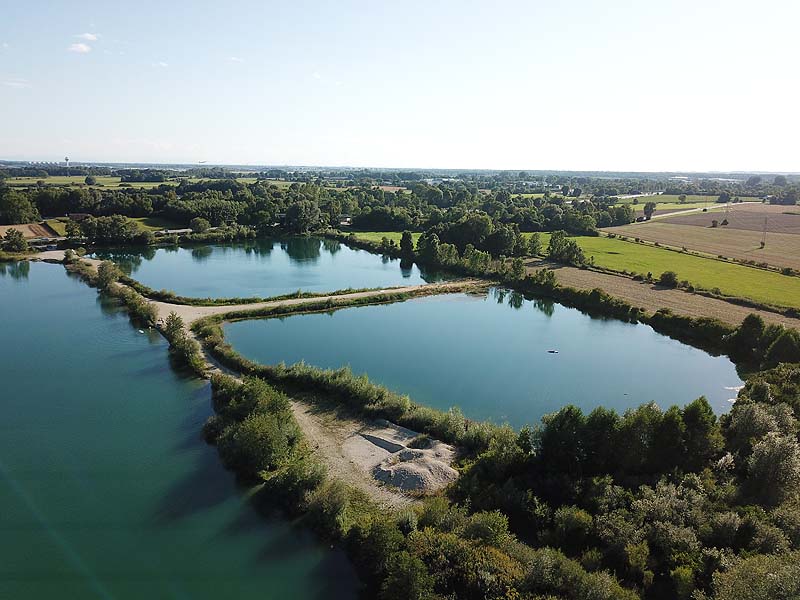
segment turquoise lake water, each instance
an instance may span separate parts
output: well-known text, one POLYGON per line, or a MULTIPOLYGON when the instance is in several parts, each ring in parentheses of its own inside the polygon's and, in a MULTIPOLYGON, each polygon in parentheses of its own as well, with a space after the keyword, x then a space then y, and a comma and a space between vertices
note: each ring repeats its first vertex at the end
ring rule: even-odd
POLYGON ((650 326, 589 317, 578 310, 547 302, 526 300, 519 294, 494 290, 485 296, 458 294, 429 297, 394 304, 343 309, 332 313, 290 316, 286 318, 236 322, 225 325, 226 340, 244 356, 265 364, 301 362, 327 368, 350 366, 356 374, 367 373, 371 379, 426 405, 441 409, 457 406, 470 418, 520 426, 538 422, 541 417, 571 402, 587 412, 601 405, 621 411, 653 400, 663 408, 676 404, 683 405, 704 394, 718 413, 727 411, 742 382, 728 357, 716 357, 655 332, 650 326))
POLYGON ((134 278, 156 290, 167 289, 179 295, 194 297, 270 297, 301 291, 311 292, 328 292, 349 288, 371 288, 416 285, 438 280, 442 276, 426 274, 415 265, 408 268, 402 268, 399 260, 378 256, 364 250, 351 248, 337 241, 314 237, 295 237, 279 240, 258 240, 244 243, 134 250, 96 252, 97 257, 115 260, 134 278))
POLYGON ((311 533, 282 519, 263 516, 255 511, 246 493, 221 466, 215 449, 203 443, 199 430, 211 411, 208 383, 177 375, 169 366, 166 343, 158 334, 139 334, 121 310, 100 300, 94 290, 67 276, 62 266, 39 263, 0 264, 0 400, 4 413, 0 433, 0 599, 102 599, 355 598, 357 582, 344 555, 320 543, 311 533))

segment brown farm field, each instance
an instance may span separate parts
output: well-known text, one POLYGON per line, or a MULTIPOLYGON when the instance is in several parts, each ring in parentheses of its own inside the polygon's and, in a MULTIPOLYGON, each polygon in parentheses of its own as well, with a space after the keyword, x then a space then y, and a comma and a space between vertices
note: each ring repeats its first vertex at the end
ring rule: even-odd
POLYGON ((58 234, 48 227, 38 223, 30 223, 28 224, 6 225, 0 225, 0 237, 4 237, 6 233, 9 229, 16 229, 22 232, 23 236, 27 239, 42 237, 56 237, 58 234))
POLYGON ((729 211, 724 211, 709 213, 698 212, 670 217, 665 217, 661 222, 710 228, 714 219, 720 221, 726 217, 728 221, 727 229, 736 229, 762 232, 766 221, 767 233, 800 234, 800 206, 790 206, 768 205, 758 203, 748 204, 732 205, 729 211))
POLYGON ((722 221, 726 216, 725 212, 704 213, 700 212, 669 217, 642 223, 604 229, 605 232, 626 236, 677 248, 685 248, 710 255, 768 264, 779 268, 788 267, 800 270, 800 210, 796 207, 755 204, 743 204, 731 209, 727 214, 729 224, 725 226, 711 227, 712 220, 722 221), (767 222, 767 237, 765 248, 759 247, 762 239, 765 217, 767 222))

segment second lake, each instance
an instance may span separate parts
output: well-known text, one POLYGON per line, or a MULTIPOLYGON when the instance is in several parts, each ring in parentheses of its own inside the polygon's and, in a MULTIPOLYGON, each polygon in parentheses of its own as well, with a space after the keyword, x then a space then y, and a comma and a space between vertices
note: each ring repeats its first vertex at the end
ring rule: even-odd
POLYGON ((457 405, 469 418, 519 426, 537 423, 542 416, 570 403, 588 412, 600 405, 620 411, 652 401, 664 409, 674 404, 684 405, 704 394, 718 414, 728 411, 742 382, 728 357, 717 357, 662 335, 645 325, 591 317, 579 311, 549 302, 523 299, 519 294, 493 289, 486 295, 449 294, 392 304, 343 309, 335 312, 236 322, 225 325, 226 340, 245 357, 267 364, 304 362, 323 368, 350 366, 356 374, 366 373, 371 380, 410 397, 416 402, 444 410, 457 405))
POLYGON ((287 294, 301 290, 307 292, 329 292, 349 288, 371 288, 416 285, 438 280, 440 276, 422 271, 415 265, 403 268, 399 261, 350 247, 338 241, 315 237, 291 237, 276 240, 262 239, 240 243, 178 247, 147 248, 140 250, 104 250, 96 253, 96 257, 116 261, 125 272, 142 283, 156 290, 170 290, 179 295, 193 297, 269 297, 287 294))

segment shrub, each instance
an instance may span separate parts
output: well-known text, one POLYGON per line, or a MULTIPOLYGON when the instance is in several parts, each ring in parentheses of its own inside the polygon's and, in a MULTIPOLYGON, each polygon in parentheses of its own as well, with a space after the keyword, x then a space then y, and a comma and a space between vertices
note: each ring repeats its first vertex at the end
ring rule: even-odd
POLYGON ((678 277, 676 273, 672 271, 664 271, 660 276, 658 281, 659 285, 666 287, 673 288, 677 288, 679 281, 678 277))
POLYGON ((189 226, 193 233, 203 233, 207 231, 211 227, 211 223, 207 220, 201 217, 195 217, 190 220, 189 226))
POLYGON ((301 435, 297 425, 288 415, 269 413, 254 413, 245 418, 243 422, 230 425, 223 430, 217 442, 219 453, 226 467, 232 469, 247 480, 256 480, 260 473, 275 470, 284 465, 301 435))
POLYGON ((779 556, 755 556, 741 560, 726 571, 716 573, 713 578, 714 599, 719 600, 791 600, 800 597, 800 552, 797 551, 779 556))

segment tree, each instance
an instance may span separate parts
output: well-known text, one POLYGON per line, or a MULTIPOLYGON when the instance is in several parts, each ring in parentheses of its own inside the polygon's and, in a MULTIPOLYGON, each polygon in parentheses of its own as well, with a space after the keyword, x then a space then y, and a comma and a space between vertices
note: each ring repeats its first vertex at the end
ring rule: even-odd
POLYGON ((122 273, 117 265, 110 261, 103 261, 99 266, 97 272, 98 272, 97 283, 99 289, 106 289, 110 285, 118 280, 122 273))
POLYGON ((645 204, 643 209, 646 219, 649 220, 653 217, 652 216, 656 209, 656 203, 650 201, 645 204))
POLYGON ((714 598, 718 600, 792 600, 800 597, 800 550, 786 554, 769 556, 755 555, 738 561, 728 569, 715 573, 713 580, 714 598))
POLYGON ((431 264, 437 264, 439 257, 439 238, 436 233, 426 232, 418 239, 417 246, 418 253, 424 262, 431 264))
POLYGON ((580 266, 586 263, 586 259, 583 251, 574 240, 568 238, 565 231, 556 231, 552 233, 548 246, 548 257, 558 262, 580 266))
POLYGON ((676 273, 672 271, 665 271, 660 275, 658 283, 662 286, 672 288, 676 288, 679 282, 678 277, 676 273))
POLYGON ((9 188, 0 188, 0 224, 20 224, 38 221, 40 218, 39 212, 28 196, 9 188))
POLYGON ((767 506, 774 506, 789 498, 794 497, 800 492, 800 448, 796 436, 785 436, 775 432, 770 432, 760 441, 754 445, 752 454, 748 460, 748 482, 750 486, 751 493, 767 506))
POLYGON ((512 255, 516 241, 516 237, 513 228, 506 226, 498 226, 491 234, 487 236, 484 243, 487 250, 495 257, 502 255, 508 256, 512 255))
POLYGON ((581 475, 581 468, 584 458, 583 432, 585 427, 585 418, 579 408, 572 405, 568 405, 555 413, 542 417, 543 426, 540 437, 540 454, 543 465, 550 470, 575 477, 581 475))
POLYGON ((66 237, 70 239, 78 239, 83 237, 82 229, 79 223, 69 218, 65 226, 66 237))
POLYGON ((414 254, 414 246, 413 237, 410 231, 406 230, 407 231, 403 231, 400 242, 400 247, 401 255, 405 258, 412 258, 414 254))
POLYGON ((755 359, 755 355, 765 328, 764 318, 751 312, 742 322, 739 328, 727 338, 727 342, 730 354, 733 359, 739 361, 751 361, 755 359))
POLYGON ((90 175, 86 176, 84 181, 86 185, 92 186, 97 184, 97 178, 93 176, 90 175))
POLYGON ((286 225, 289 230, 295 233, 305 234, 319 226, 321 218, 321 212, 317 203, 311 200, 301 200, 289 206, 286 212, 286 225))
POLYGON ((175 338, 184 331, 184 324, 182 318, 172 310, 165 321, 164 331, 168 340, 175 338))
POLYGON ((511 275, 512 279, 516 281, 520 281, 524 278, 525 274, 525 267, 522 258, 517 257, 512 260, 511 265, 511 275))
POLYGON ((528 239, 528 244, 527 253, 531 256, 539 256, 542 252, 543 247, 541 240, 541 235, 537 232, 531 235, 528 239))
POLYGON ((686 458, 682 467, 688 471, 697 472, 708 466, 712 460, 718 457, 724 445, 720 428, 713 410, 705 397, 701 397, 684 407, 682 414, 684 429, 684 443, 686 451, 686 458))
POLYGON ((218 442, 218 449, 223 462, 227 467, 235 470, 249 480, 255 480, 260 472, 274 470, 286 461, 294 443, 299 437, 297 426, 290 417, 280 414, 254 412, 239 423, 230 426, 223 431, 218 442))
POLYGON ((11 252, 26 252, 29 248, 28 244, 23 235, 22 232, 15 228, 11 228, 6 233, 4 238, 5 242, 4 245, 7 250, 11 252))
POLYGON ((202 233, 208 230, 211 226, 209 221, 201 217, 196 217, 190 220, 189 225, 193 232, 198 233, 202 233))
POLYGON ((767 366, 773 367, 780 363, 791 363, 800 362, 800 333, 794 329, 787 329, 771 344, 767 350, 764 361, 767 366))

